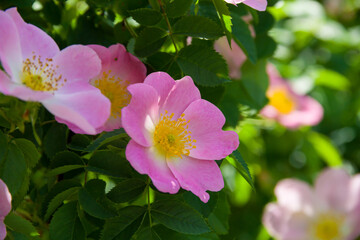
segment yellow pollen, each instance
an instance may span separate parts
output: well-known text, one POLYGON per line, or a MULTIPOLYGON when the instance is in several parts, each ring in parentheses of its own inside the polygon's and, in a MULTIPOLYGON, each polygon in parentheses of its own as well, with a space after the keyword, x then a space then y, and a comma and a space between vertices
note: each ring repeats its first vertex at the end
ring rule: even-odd
POLYGON ((342 225, 344 220, 342 217, 331 214, 322 214, 324 215, 320 215, 320 216, 315 223, 314 230, 315 239, 320 240, 335 240, 342 239, 341 226, 342 225))
POLYGON ((295 107, 295 104, 293 100, 289 94, 286 89, 280 88, 273 91, 269 94, 268 95, 269 100, 269 104, 276 108, 279 112, 283 114, 287 114, 291 112, 295 107))
POLYGON ((160 120, 156 126, 153 137, 155 145, 159 151, 164 154, 168 158, 174 157, 178 157, 182 158, 182 155, 189 155, 191 150, 197 147, 193 144, 197 141, 191 138, 191 132, 187 130, 190 120, 186 121, 183 113, 177 120, 173 120, 174 113, 168 115, 168 111, 165 111, 165 114, 161 114, 160 120))
POLYGON ((40 56, 33 55, 31 58, 27 58, 23 63, 22 74, 22 83, 28 87, 36 91, 55 91, 62 87, 66 81, 66 79, 56 73, 57 66, 53 66, 51 58, 47 58, 43 61, 40 56))
POLYGON ((115 118, 121 118, 121 109, 129 104, 131 97, 130 93, 127 91, 127 87, 130 83, 121 79, 111 74, 111 69, 107 72, 103 72, 99 78, 94 81, 92 85, 98 88, 101 92, 104 95, 110 100, 111 104, 111 116, 115 118))

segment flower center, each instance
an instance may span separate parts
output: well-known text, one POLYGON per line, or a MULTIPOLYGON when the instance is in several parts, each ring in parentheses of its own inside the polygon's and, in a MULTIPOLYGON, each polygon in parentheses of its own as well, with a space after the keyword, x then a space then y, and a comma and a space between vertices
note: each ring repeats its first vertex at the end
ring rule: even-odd
POLYGON ((279 88, 281 89, 277 89, 271 92, 268 97, 269 99, 269 104, 276 108, 279 112, 283 114, 287 114, 291 112, 294 109, 295 105, 295 104, 293 100, 289 95, 286 90, 287 89, 279 88))
POLYGON ((316 220, 314 228, 314 234, 317 240, 333 240, 342 239, 341 226, 343 222, 344 221, 342 217, 331 214, 323 214, 316 220))
POLYGON ((40 56, 33 55, 32 58, 28 58, 23 62, 22 75, 22 83, 28 87, 36 91, 56 91, 64 85, 67 80, 62 78, 62 75, 59 75, 55 72, 58 66, 54 66, 51 58, 47 58, 43 61, 40 56))
POLYGON ((186 121, 183 113, 177 120, 173 120, 174 112, 170 116, 166 110, 165 114, 161 114, 160 120, 156 126, 153 137, 155 145, 160 152, 166 155, 166 157, 178 157, 182 158, 182 155, 189 155, 191 149, 197 148, 193 144, 197 141, 191 138, 191 132, 187 130, 190 120, 186 121))
POLYGON ((110 100, 111 104, 111 116, 115 118, 121 118, 121 109, 129 104, 131 97, 130 93, 127 91, 127 87, 129 84, 129 82, 123 80, 118 77, 111 75, 111 69, 107 72, 103 72, 101 76, 92 83, 92 85, 98 88, 101 92, 104 95, 110 100))

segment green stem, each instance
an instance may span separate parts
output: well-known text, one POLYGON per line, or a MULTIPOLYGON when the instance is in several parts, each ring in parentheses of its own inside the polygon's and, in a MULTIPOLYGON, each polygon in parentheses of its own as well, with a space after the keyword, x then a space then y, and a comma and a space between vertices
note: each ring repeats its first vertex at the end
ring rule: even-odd
POLYGON ((149 217, 149 223, 151 229, 152 226, 152 221, 151 212, 150 197, 150 180, 151 182, 150 178, 148 178, 147 185, 147 199, 148 207, 147 209, 149 217))
POLYGON ((129 31, 132 36, 132 37, 137 38, 138 36, 134 30, 128 22, 126 18, 124 19, 124 23, 126 27, 129 31))
POLYGON ((158 0, 158 2, 162 11, 162 15, 163 15, 167 24, 169 32, 169 35, 174 46, 176 54, 176 56, 178 55, 178 51, 175 41, 173 37, 173 33, 172 30, 171 25, 168 18, 162 2, 161 0, 158 0))

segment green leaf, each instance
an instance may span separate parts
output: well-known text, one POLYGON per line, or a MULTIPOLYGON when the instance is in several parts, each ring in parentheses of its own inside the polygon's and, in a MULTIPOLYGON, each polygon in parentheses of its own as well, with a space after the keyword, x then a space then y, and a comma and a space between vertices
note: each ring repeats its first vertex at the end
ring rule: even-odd
POLYGON ((85 240, 85 232, 83 227, 78 216, 77 207, 77 202, 73 201, 64 205, 60 208, 58 210, 54 215, 50 224, 49 231, 50 235, 50 239, 55 240, 85 240))
POLYGON ((8 144, 7 137, 0 129, 0 166, 2 166, 6 159, 7 152, 8 148, 8 144))
POLYGON ((81 187, 72 187, 58 194, 52 199, 51 200, 46 211, 46 213, 44 218, 47 222, 51 216, 59 206, 61 206, 65 200, 69 200, 70 199, 77 194, 80 188, 81 187))
POLYGON ((268 76, 266 72, 266 68, 267 60, 261 60, 254 65, 247 61, 243 64, 242 69, 241 85, 243 86, 242 93, 237 93, 242 97, 239 98, 242 103, 258 110, 262 109, 268 101, 266 97, 266 91, 269 85, 268 76))
POLYGON ((163 71, 168 73, 171 77, 175 79, 179 79, 182 78, 182 74, 181 70, 178 65, 175 61, 175 57, 172 55, 168 53, 163 52, 160 52, 156 53, 151 56, 147 57, 147 61, 146 63, 152 67, 155 71, 163 71))
POLYGON ((232 37, 231 35, 232 31, 232 19, 228 8, 225 1, 223 0, 212 0, 215 7, 220 20, 222 26, 228 41, 229 45, 231 45, 231 41, 232 37))
POLYGON ((103 174, 114 177, 124 178, 128 178, 132 175, 130 175, 132 169, 130 167, 129 162, 120 155, 112 151, 106 150, 102 150, 95 152, 90 159, 88 165, 87 170, 103 174))
POLYGON ((234 14, 233 19, 233 23, 236 27, 233 28, 233 34, 235 42, 239 45, 244 52, 252 63, 256 63, 257 59, 257 52, 255 44, 255 42, 248 27, 248 24, 239 16, 234 14))
POLYGON ((258 59, 265 58, 273 56, 277 46, 276 43, 273 38, 272 38, 266 34, 262 34, 256 36, 255 40, 257 52, 257 57, 258 59))
POLYGON ((151 55, 155 53, 161 48, 165 41, 168 35, 168 33, 164 30, 160 28, 156 27, 146 27, 141 31, 139 35, 136 39, 135 46, 135 50, 134 48, 135 54, 139 57, 146 57, 151 55))
MULTIPOLYGON (((136 239, 139 240, 161 240, 161 238, 157 233, 154 228, 150 227, 148 227, 141 229, 137 234, 136 239)), ((168 235, 166 239, 170 239, 168 235)), ((171 239, 174 240, 172 237, 171 235, 171 239)))
POLYGON ((54 123, 47 132, 44 137, 43 144, 45 154, 50 158, 51 158, 57 153, 61 151, 66 150, 67 133, 68 131, 66 126, 62 124, 54 123))
POLYGON ((71 188, 77 187, 81 187, 81 184, 78 182, 74 180, 62 180, 54 185, 47 194, 44 199, 42 203, 41 212, 43 216, 46 214, 48 207, 49 204, 52 200, 54 198, 59 194, 71 188))
POLYGON ((235 150, 232 154, 227 157, 226 158, 227 161, 236 168, 236 169, 244 178, 250 185, 254 190, 254 184, 249 170, 247 164, 243 158, 238 150, 235 150))
POLYGON ((222 235, 227 234, 229 230, 229 225, 230 207, 226 195, 222 190, 219 195, 219 197, 216 208, 214 209, 213 213, 210 214, 208 220, 209 224, 214 230, 217 234, 222 235))
POLYGON ((27 238, 25 239, 40 239, 39 236, 39 234, 36 229, 32 224, 31 222, 19 216, 12 212, 10 214, 6 216, 4 221, 8 228, 13 229, 11 230, 22 234, 26 236, 27 238))
POLYGON ((345 90, 349 89, 350 85, 350 81, 343 75, 337 72, 327 69, 319 69, 319 70, 315 72, 315 84, 320 86, 324 86, 337 90, 345 91, 345 90))
POLYGON ((153 9, 147 8, 142 8, 131 11, 129 11, 130 15, 140 24, 146 26, 151 26, 156 24, 162 20, 162 16, 160 12, 153 9))
MULTIPOLYGON (((115 12, 119 12, 122 15, 127 17, 129 15, 129 11, 145 7, 148 5, 148 1, 146 0, 135 0, 137 1, 131 0, 123 0, 119 1, 114 1, 114 8, 115 12)), ((102 0, 97 0, 100 1, 104 1, 102 0)))
POLYGON ((215 39, 220 37, 224 34, 222 30, 215 22, 208 18, 201 16, 186 16, 177 21, 173 28, 173 34, 185 35, 188 36, 200 38, 215 39))
POLYGON ((315 132, 310 132, 307 136, 308 141, 310 142, 317 153, 325 162, 329 166, 331 167, 338 166, 342 165, 342 160, 341 156, 339 152, 331 142, 329 138, 326 136, 322 134, 315 132))
POLYGON ((190 45, 180 50, 177 62, 185 75, 190 75, 197 84, 205 86, 217 86, 229 81, 228 78, 228 69, 225 61, 214 49, 210 48, 206 48, 196 45, 190 45))
POLYGON ((23 153, 26 161, 27 161, 28 168, 32 168, 35 167, 41 156, 36 147, 32 142, 26 139, 18 138, 17 138, 13 140, 15 143, 23 153))
POLYGON ((92 152, 96 150, 103 145, 112 141, 116 140, 125 136, 127 136, 123 129, 117 129, 111 132, 107 132, 102 134, 88 146, 86 148, 84 151, 87 152, 92 152))
POLYGON ((141 194, 142 194, 146 186, 145 182, 139 179, 128 179, 124 181, 123 181, 118 184, 113 188, 111 190, 107 195, 108 198, 112 201, 118 203, 122 203, 127 202, 134 199, 140 195, 141 194))
POLYGON ((106 185, 104 181, 96 179, 93 179, 88 182, 85 186, 85 188, 80 189, 79 194, 79 202, 84 210, 86 212, 90 215, 97 218, 104 219, 110 218, 116 216, 115 214, 106 208, 100 202, 100 200, 104 197, 105 193, 105 185, 106 185))
POLYGON ((208 202, 206 203, 202 202, 199 198, 191 192, 185 192, 183 195, 185 202, 195 209, 196 210, 203 215, 203 217, 207 218, 214 209, 217 203, 218 197, 218 193, 216 192, 210 192, 210 198, 208 202))
POLYGON ((171 229, 182 233, 191 234, 200 234, 205 233, 211 231, 206 222, 198 212, 181 202, 176 200, 161 200, 153 203, 151 207, 151 213, 152 217, 160 223, 167 227, 171 229))
POLYGON ((46 174, 49 176, 54 176, 68 172, 72 170, 83 168, 86 166, 82 165, 65 165, 67 166, 63 166, 53 169, 46 174))
POLYGON ((20 190, 23 184, 26 184, 24 180, 25 180, 26 175, 27 171, 26 161, 25 160, 24 155, 17 145, 13 143, 9 143, 8 148, 8 153, 4 164, 2 168, 2 171, 0 177, 6 184, 8 187, 11 194, 14 195, 20 190))
MULTIPOLYGON (((155 232, 160 239, 164 239, 164 240, 168 239, 175 240, 219 240, 219 238, 214 232, 201 234, 202 235, 195 235, 183 234, 164 227, 165 226, 159 225, 157 225, 150 229, 153 231, 151 232, 155 232)), ((139 237, 139 240, 147 240, 146 238, 140 239, 139 237)), ((149 231, 149 228, 145 229, 145 230, 149 231)), ((154 238, 154 240, 159 240, 156 238, 154 238)))
POLYGON ((81 134, 77 134, 73 136, 72 135, 71 141, 67 146, 69 149, 77 151, 84 151, 89 144, 90 144, 90 140, 88 136, 86 135, 81 134))
POLYGON ((119 210, 117 217, 106 220, 103 230, 101 240, 115 240, 130 239, 137 229, 139 225, 146 210, 146 208, 137 206, 129 206, 119 210))
POLYGON ((194 0, 175 0, 177 1, 172 1, 167 4, 166 7, 166 12, 168 17, 171 18, 175 18, 180 17, 186 14, 188 11, 193 1, 194 0))

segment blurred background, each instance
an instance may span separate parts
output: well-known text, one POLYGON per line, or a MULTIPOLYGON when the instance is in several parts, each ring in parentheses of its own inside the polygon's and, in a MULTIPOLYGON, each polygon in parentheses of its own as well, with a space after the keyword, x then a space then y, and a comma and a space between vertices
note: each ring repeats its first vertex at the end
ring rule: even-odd
MULTIPOLYGON (((273 190, 278 180, 286 178, 297 178, 311 183, 323 168, 343 165, 351 174, 360 172, 360 81, 360 0, 291 0, 281 1, 269 0, 268 12, 258 14, 267 24, 264 28, 270 29, 268 34, 275 42, 272 49, 267 49, 267 56, 271 56, 268 60, 276 66, 282 76, 290 82, 296 92, 309 95, 318 101, 324 107, 324 117, 319 125, 312 127, 305 127, 295 130, 289 130, 273 121, 263 119, 248 107, 242 104, 236 105, 240 114, 240 120, 228 121, 228 128, 237 130, 240 137, 240 152, 248 165, 254 181, 254 189, 227 163, 221 165, 227 187, 224 191, 229 200, 216 216, 220 219, 229 218, 228 224, 218 221, 216 231, 225 240, 239 239, 244 240, 267 240, 271 238, 261 224, 261 217, 265 204, 275 200, 273 190)), ((24 20, 42 28, 54 38, 61 48, 77 43, 86 44, 95 43, 107 46, 117 42, 124 44, 131 53, 133 47, 132 36, 122 20, 121 11, 123 2, 134 8, 148 4, 146 0, 127 1, 95 0, 55 0, 0 0, 0 10, 16 5, 24 20)), ((221 102, 218 104, 226 115, 226 105, 221 102)), ((261 46, 266 42, 257 42, 258 52, 261 46)))

